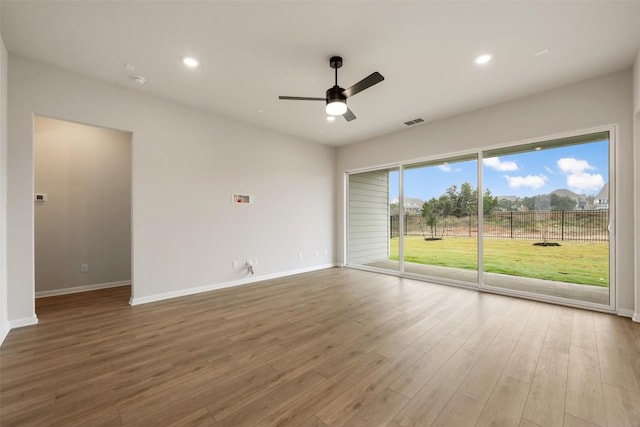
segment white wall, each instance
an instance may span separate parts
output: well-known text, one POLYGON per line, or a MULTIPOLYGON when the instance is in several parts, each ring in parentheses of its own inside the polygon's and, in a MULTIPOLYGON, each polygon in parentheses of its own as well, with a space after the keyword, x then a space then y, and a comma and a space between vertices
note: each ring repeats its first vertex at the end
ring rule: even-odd
POLYGON ((47 201, 35 203, 34 210, 35 244, 35 285, 36 295, 49 295, 75 291, 79 286, 95 288, 131 281, 131 133, 58 120, 46 117, 35 116, 35 192, 47 194, 47 201), (80 267, 85 263, 89 270, 83 273, 80 267))
POLYGON ((9 319, 22 319, 33 316, 34 277, 33 260, 33 114, 106 127, 132 131, 133 249, 132 277, 134 302, 178 295, 202 287, 247 279, 246 270, 232 271, 232 260, 257 259, 256 278, 321 267, 333 263, 333 240, 335 152, 333 148, 253 127, 212 114, 11 55, 9 59, 9 222, 8 250, 9 260, 9 319), (235 192, 252 194, 256 202, 250 205, 234 205, 230 195, 235 192))
POLYGON ((7 295, 7 256, 6 251, 7 219, 6 215, 7 207, 7 72, 8 52, 0 35, 0 343, 1 345, 9 330, 7 295))
MULTIPOLYGON (((633 69, 634 79, 634 108, 633 112, 634 116, 634 165, 635 177, 634 182, 640 183, 640 50, 637 55, 633 69)), ((640 323, 640 184, 636 184, 635 193, 635 240, 636 244, 635 253, 636 257, 635 266, 635 309, 634 320, 640 323)))
MULTIPOLYGON (((618 124, 618 149, 614 173, 615 173, 619 220, 617 224, 618 249, 617 256, 619 268, 617 280, 620 312, 628 314, 633 313, 634 297, 634 240, 632 231, 634 226, 633 204, 634 186, 633 141, 631 116, 632 102, 632 71, 627 70, 468 113, 431 123, 426 123, 398 133, 338 148, 336 178, 342 181, 344 172, 349 170, 465 151, 523 140, 610 124, 618 124)), ((343 259, 343 219, 338 213, 337 221, 338 259, 343 259)), ((341 206, 344 202, 343 185, 337 184, 337 201, 341 206)), ((337 213, 343 210, 338 205, 337 213)))

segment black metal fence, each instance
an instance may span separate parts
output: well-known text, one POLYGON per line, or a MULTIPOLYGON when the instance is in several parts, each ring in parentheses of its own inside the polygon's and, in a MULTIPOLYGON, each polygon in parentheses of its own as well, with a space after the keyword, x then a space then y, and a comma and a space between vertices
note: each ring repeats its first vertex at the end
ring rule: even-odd
MULTIPOLYGON (((496 212, 484 216, 484 236, 489 238, 522 239, 549 241, 609 241, 608 229, 609 219, 609 210, 565 210, 559 211, 496 212)), ((462 217, 455 217, 451 216, 439 218, 436 225, 433 229, 425 223, 425 219, 419 214, 408 214, 403 216, 405 235, 423 235, 428 238, 455 237, 476 237, 478 232, 478 224, 477 215, 462 217)), ((390 237, 397 237, 399 233, 399 215, 391 215, 390 220, 390 237)))

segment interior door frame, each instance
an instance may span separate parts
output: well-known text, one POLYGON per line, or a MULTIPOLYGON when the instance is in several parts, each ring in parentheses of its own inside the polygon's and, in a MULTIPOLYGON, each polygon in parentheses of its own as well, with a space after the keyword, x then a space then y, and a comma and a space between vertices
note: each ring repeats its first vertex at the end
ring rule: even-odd
MULTIPOLYGON (((103 126, 98 124, 81 122, 75 120, 37 113, 32 113, 32 136, 31 140, 33 157, 32 160, 32 169, 33 173, 32 180, 32 193, 30 196, 31 200, 35 191, 35 186, 36 166, 35 161, 36 139, 36 132, 35 125, 36 117, 40 117, 87 126, 124 132, 129 134, 130 165, 129 164, 130 172, 130 242, 131 251, 130 266, 131 271, 130 286, 130 294, 129 305, 133 299, 135 287, 134 282, 134 218, 133 212, 134 206, 134 146, 134 132, 130 130, 119 129, 107 126, 103 126)), ((35 300, 37 299, 35 274, 36 270, 35 247, 35 209, 31 209, 33 257, 32 262, 32 277, 33 281, 32 290, 33 294, 32 303, 32 308, 35 318, 37 319, 35 300)))

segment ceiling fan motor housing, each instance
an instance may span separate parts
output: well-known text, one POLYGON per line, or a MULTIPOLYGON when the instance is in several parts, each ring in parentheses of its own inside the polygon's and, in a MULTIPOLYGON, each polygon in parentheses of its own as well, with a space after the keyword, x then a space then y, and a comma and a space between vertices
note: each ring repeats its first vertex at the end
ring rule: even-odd
POLYGON ((343 95, 344 89, 336 85, 326 91, 326 104, 329 104, 333 102, 339 102, 346 103, 346 96, 343 95))

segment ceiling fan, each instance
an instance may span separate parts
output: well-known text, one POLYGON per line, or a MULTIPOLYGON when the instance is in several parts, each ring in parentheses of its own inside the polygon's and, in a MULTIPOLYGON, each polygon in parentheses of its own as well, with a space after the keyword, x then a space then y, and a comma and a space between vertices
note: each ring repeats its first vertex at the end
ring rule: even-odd
POLYGON ((329 61, 330 67, 335 70, 335 83, 333 87, 328 89, 324 98, 304 97, 279 96, 279 99, 284 100, 326 101, 326 113, 332 116, 337 116, 342 115, 348 122, 357 119, 355 115, 347 106, 346 99, 384 80, 383 76, 377 72, 372 73, 346 90, 338 86, 337 77, 338 69, 342 66, 343 62, 342 57, 336 56, 332 56, 329 61))

